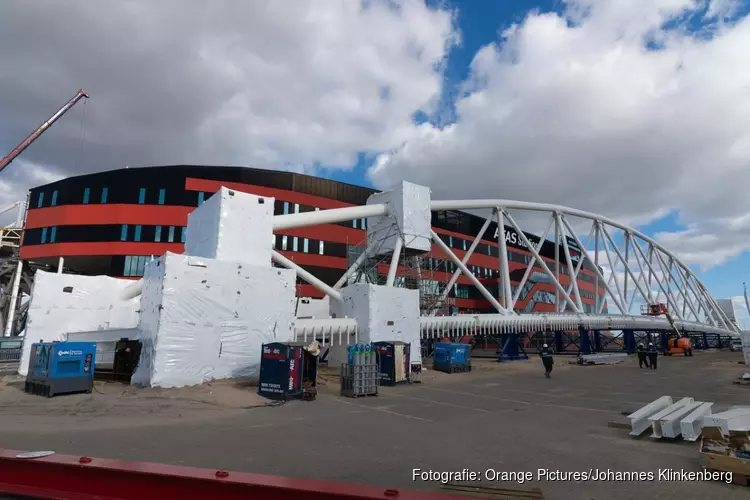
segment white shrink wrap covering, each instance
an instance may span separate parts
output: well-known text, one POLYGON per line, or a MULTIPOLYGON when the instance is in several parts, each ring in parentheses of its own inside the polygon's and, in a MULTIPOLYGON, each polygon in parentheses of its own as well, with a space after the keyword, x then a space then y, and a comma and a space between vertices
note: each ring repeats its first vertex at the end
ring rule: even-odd
POLYGON ((122 293, 133 281, 113 278, 105 276, 86 276, 36 271, 29 306, 25 338, 19 370, 20 375, 27 375, 28 365, 32 344, 41 341, 62 341, 67 339, 67 333, 86 332, 114 329, 129 329, 137 327, 139 319, 138 311, 140 302, 138 298, 127 300, 121 300, 122 293))
POLYGON ((431 192, 429 187, 422 186, 404 181, 398 186, 392 190, 374 194, 368 198, 367 204, 387 204, 390 210, 390 216, 380 216, 367 218, 367 230, 368 244, 375 244, 378 254, 389 253, 394 249, 400 232, 403 236, 403 247, 410 250, 422 252, 430 251, 432 243, 431 236, 432 227, 431 222, 431 192), (394 228, 394 220, 398 226, 394 228))
POLYGON ((223 187, 188 215, 187 234, 185 244, 185 254, 194 256, 270 267, 273 231, 274 198, 256 196, 223 187))
MULTIPOLYGON (((338 318, 356 318, 358 330, 358 342, 363 343, 386 341, 402 341, 410 344, 410 358, 412 363, 422 363, 421 352, 419 291, 415 290, 362 283, 348 285, 341 290, 343 302, 331 301, 331 316, 338 318)), ((334 345, 330 347, 328 361, 331 366, 347 362, 346 346, 334 345)))
POLYGON ((140 322, 142 348, 140 360, 132 379, 132 384, 155 387, 181 387, 200 384, 210 380, 240 377, 258 378, 262 343, 291 341, 294 337, 295 273, 289 270, 168 253, 157 260, 148 263, 145 269, 140 322))

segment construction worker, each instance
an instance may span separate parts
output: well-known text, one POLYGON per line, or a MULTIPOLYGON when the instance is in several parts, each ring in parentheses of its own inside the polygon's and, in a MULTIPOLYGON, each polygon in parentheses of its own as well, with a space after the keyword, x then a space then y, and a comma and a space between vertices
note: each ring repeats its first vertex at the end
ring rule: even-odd
POLYGON ((547 344, 543 344, 542 348, 539 353, 543 363, 545 370, 545 377, 550 378, 554 363, 553 356, 551 349, 549 349, 547 344))
POLYGON ((656 370, 657 368, 658 356, 658 352, 653 344, 654 343, 649 342, 647 352, 650 368, 656 370))
POLYGON ((637 346, 637 353, 639 365, 639 368, 643 368, 645 364, 646 369, 650 368, 650 364, 647 355, 646 351, 643 344, 639 343, 637 346))

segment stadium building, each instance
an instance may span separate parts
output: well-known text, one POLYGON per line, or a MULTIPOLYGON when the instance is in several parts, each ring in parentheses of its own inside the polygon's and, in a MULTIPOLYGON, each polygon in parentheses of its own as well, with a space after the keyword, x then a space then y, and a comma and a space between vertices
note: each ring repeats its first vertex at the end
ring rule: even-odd
MULTIPOLYGON (((130 168, 68 178, 30 190, 26 224, 20 256, 24 260, 55 267, 62 262, 66 272, 134 279, 142 275, 146 261, 167 251, 183 253, 188 214, 222 186, 239 191, 275 198, 275 214, 285 214, 363 205, 374 190, 367 188, 300 174, 238 167, 164 166, 160 167, 130 168)), ((334 285, 366 246, 366 219, 351 222, 280 230, 269 244, 327 284, 334 285)), ((406 257, 400 268, 398 285, 419 288, 426 299, 438 297, 457 268, 434 246, 433 251, 420 257, 406 257)), ((463 258, 486 219, 458 211, 433 212, 432 227, 459 258, 463 258)), ((492 223, 466 265, 488 290, 497 297, 499 261, 496 224, 492 223)), ((555 289, 541 268, 535 268, 519 295, 516 310, 528 312, 554 312, 555 289)), ((495 312, 466 276, 461 275, 449 293, 444 313, 495 312)), ((505 227, 512 288, 514 294, 532 257, 512 227, 505 227)), ((595 312, 596 275, 587 261, 578 276, 578 286, 586 312, 595 312)), ((385 283, 387 262, 370 262, 354 279, 385 283)), ((555 244, 546 240, 539 253, 554 271, 555 244)), ((299 281, 298 296, 320 298, 323 294, 310 285, 299 281)), ((572 260, 577 264, 581 251, 572 239, 568 239, 572 260)), ((569 285, 567 263, 560 262, 561 285, 569 285)), ((526 234, 532 243, 539 242, 538 236, 526 234)), ((600 303, 604 300, 604 289, 599 285, 600 303)), ((565 259, 561 245, 559 252, 561 259, 565 259)))

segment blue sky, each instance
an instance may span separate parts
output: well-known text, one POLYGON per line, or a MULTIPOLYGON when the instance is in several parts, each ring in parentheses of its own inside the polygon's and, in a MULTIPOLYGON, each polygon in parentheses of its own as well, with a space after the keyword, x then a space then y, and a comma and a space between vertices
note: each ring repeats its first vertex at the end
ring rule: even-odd
MULTIPOLYGON (((450 51, 445 72, 445 79, 439 117, 428 117, 421 113, 415 114, 415 123, 429 121, 440 127, 455 121, 455 102, 461 91, 461 85, 469 76, 471 62, 479 50, 484 46, 498 41, 498 33, 513 24, 522 22, 531 11, 563 13, 565 6, 561 0, 530 2, 520 0, 498 1, 429 0, 428 4, 452 8, 458 11, 457 25, 461 33, 461 43, 450 51)), ((742 282, 750 279, 750 253, 745 252, 727 260, 723 263, 703 270, 697 265, 691 266, 716 297, 739 296, 742 292, 742 282)), ((665 28, 683 27, 706 38, 713 36, 713 31, 706 29, 709 25, 703 18, 708 8, 708 2, 702 8, 681 19, 666 23, 665 28)), ((373 161, 372 156, 361 154, 358 163, 351 171, 331 171, 327 174, 335 179, 356 184, 372 185, 366 174, 373 161)), ((676 212, 671 212, 666 216, 639 227, 641 231, 650 236, 660 233, 669 233, 683 231, 687 229, 676 212)), ((737 21, 750 12, 750 2, 745 2, 727 22, 737 21)), ((577 207, 575 200, 571 200, 567 206, 577 207)), ((659 46, 655 44, 649 48, 659 50, 659 46)))

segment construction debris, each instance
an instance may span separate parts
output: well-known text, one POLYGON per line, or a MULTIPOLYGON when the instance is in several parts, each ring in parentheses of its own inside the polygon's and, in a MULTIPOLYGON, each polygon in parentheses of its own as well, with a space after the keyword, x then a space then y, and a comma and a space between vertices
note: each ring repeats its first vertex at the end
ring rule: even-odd
POLYGON ((750 486, 750 429, 741 430, 730 427, 726 433, 721 427, 707 426, 702 429, 701 437, 702 437, 700 450, 702 465, 709 471, 732 473, 732 483, 750 486))
POLYGON ((627 353, 618 353, 614 354, 601 354, 579 355, 576 362, 581 365, 608 365, 620 363, 627 359, 628 355, 627 353))

